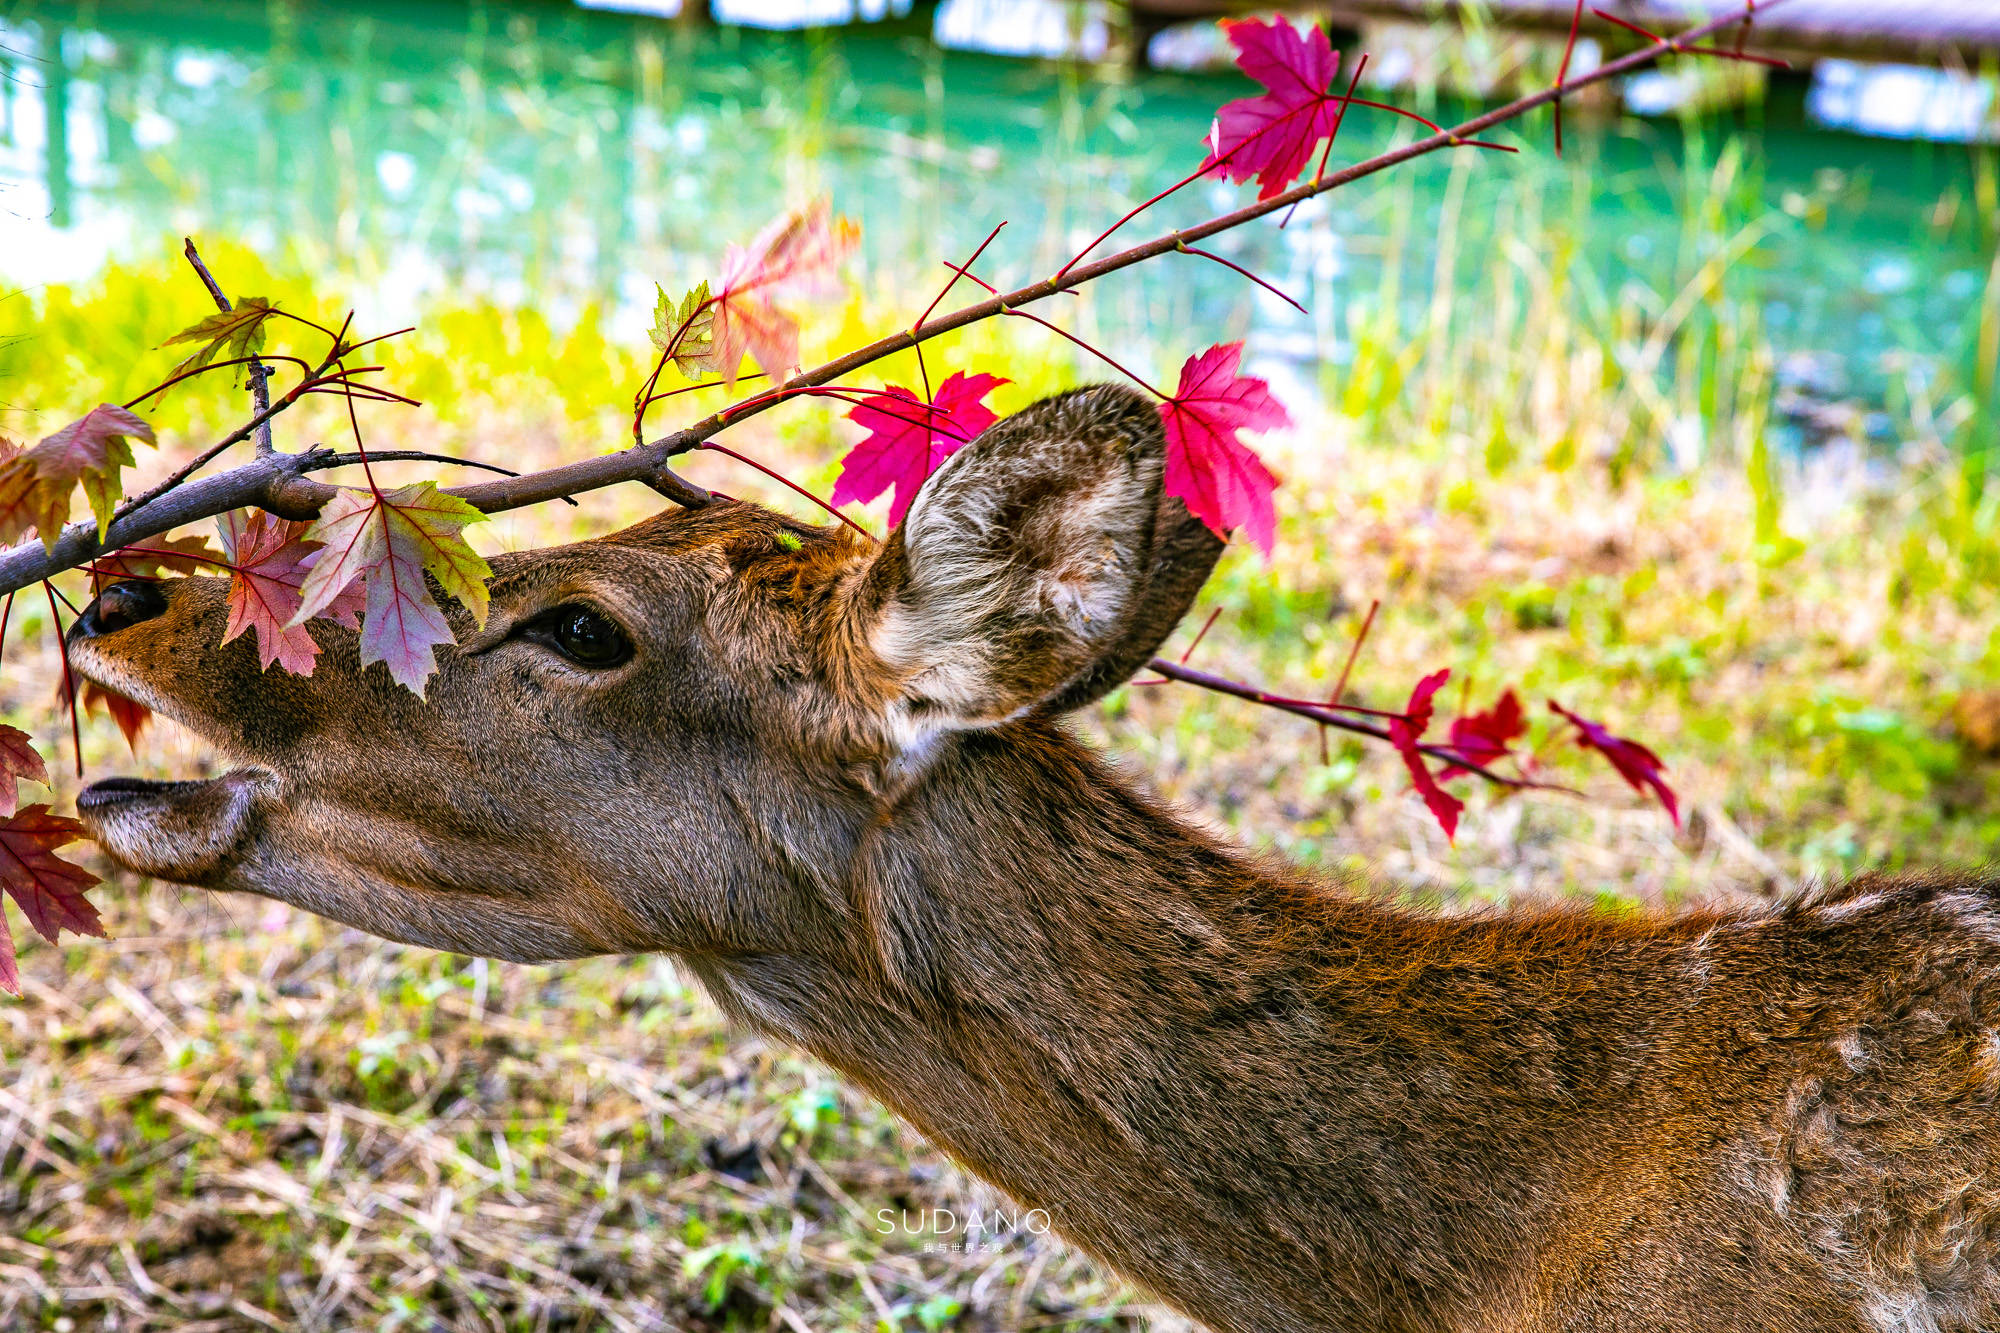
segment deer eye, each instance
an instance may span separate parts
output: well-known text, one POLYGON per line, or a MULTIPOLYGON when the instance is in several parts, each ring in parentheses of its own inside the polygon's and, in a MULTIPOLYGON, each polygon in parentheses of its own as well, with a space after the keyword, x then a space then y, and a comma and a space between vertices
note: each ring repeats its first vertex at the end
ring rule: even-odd
POLYGON ((538 616, 524 631, 525 636, 547 644, 579 665, 596 669, 617 666, 630 658, 633 650, 629 639, 611 620, 594 610, 580 605, 564 605, 538 616))

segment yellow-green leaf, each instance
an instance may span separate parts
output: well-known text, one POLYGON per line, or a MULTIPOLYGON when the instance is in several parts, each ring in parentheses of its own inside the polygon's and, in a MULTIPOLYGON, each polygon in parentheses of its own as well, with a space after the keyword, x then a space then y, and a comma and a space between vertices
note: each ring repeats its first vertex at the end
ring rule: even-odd
POLYGON ((714 368, 713 332, 715 312, 708 284, 706 279, 684 295, 677 307, 657 283, 655 321, 650 336, 656 348, 663 353, 671 351, 674 364, 683 375, 691 380, 714 368))
POLYGON ((162 347, 191 342, 203 344, 174 368, 172 374, 176 375, 205 366, 226 346, 231 359, 255 355, 262 349, 265 333, 264 325, 276 309, 276 304, 263 298, 249 297, 238 301, 233 309, 211 314, 166 340, 162 347))

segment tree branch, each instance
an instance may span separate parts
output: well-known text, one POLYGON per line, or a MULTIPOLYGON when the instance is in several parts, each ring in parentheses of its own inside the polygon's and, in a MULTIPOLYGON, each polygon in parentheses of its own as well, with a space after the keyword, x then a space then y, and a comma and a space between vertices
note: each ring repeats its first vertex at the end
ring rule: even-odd
MULTIPOLYGON (((1486 130, 1554 102, 1560 94, 1553 88, 1522 97, 1444 131, 1186 229, 1172 232, 1054 277, 981 301, 884 338, 789 379, 783 389, 811 387, 834 381, 869 363, 912 348, 925 341, 1043 299, 1244 224, 1403 163, 1465 142, 1486 130)), ((728 425, 775 405, 776 398, 730 405, 677 432, 618 453, 597 456, 514 480, 454 488, 452 493, 491 513, 645 476, 674 456, 693 450, 728 425)), ((1629 73, 1743 21, 1742 12, 1734 12, 1604 65, 1563 85, 1562 95, 1629 73)), ((8 586, 7 568, 0 564, 0 592, 8 586)), ((1765 0, 1757 7, 1760 13, 1786 0, 1765 0)))
MULTIPOLYGON (((1442 149, 1466 145, 1479 134, 1596 83, 1623 76, 1743 22, 1742 11, 1731 11, 1672 38, 1659 41, 1576 78, 1502 105, 1453 127, 1217 217, 923 322, 790 378, 781 389, 798 390, 835 382, 854 370, 957 329, 1006 313, 1282 210, 1308 199, 1442 149)), ((232 509, 255 505, 287 518, 311 518, 337 489, 302 474, 325 463, 314 454, 286 455, 261 451, 255 460, 213 478, 182 484, 192 465, 125 507, 102 542, 89 522, 71 524, 50 551, 31 541, 0 555, 0 593, 8 593, 81 564, 102 553, 232 509)), ((674 473, 668 463, 746 417, 766 410, 791 395, 766 391, 653 441, 521 476, 455 487, 447 492, 488 513, 498 512, 637 480, 682 504, 706 503, 708 493, 674 473)), ((296 389, 201 455, 195 467, 265 424, 299 394, 296 389)), ((1786 0, 1761 0, 1756 12, 1766 11, 1786 0)), ((1353 730, 1359 725, 1343 719, 1325 723, 1353 730)), ((210 277, 201 270, 217 300, 225 299, 210 277)))

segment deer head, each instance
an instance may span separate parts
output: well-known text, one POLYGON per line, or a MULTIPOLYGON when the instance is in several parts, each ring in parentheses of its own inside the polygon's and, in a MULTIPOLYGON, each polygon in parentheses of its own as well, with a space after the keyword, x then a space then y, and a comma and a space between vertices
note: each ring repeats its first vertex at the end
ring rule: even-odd
POLYGON ((677 510, 595 541, 497 557, 484 629, 461 616, 424 699, 359 664, 355 633, 320 621, 312 630, 323 651, 310 678, 259 669, 247 638, 222 645, 227 582, 207 577, 107 588, 69 634, 76 670, 198 731, 241 767, 204 782, 99 781, 79 797, 79 814, 108 853, 131 870, 191 884, 263 894, 396 940, 524 962, 665 948, 696 957, 791 951, 803 940, 840 941, 859 908, 847 872, 858 846, 963 738, 1073 710, 1125 680, 1173 628, 1211 568, 1221 544, 1163 493, 1164 443, 1156 412, 1134 392, 1103 386, 1053 397, 993 427, 930 478, 901 527, 882 545, 737 502, 677 510))

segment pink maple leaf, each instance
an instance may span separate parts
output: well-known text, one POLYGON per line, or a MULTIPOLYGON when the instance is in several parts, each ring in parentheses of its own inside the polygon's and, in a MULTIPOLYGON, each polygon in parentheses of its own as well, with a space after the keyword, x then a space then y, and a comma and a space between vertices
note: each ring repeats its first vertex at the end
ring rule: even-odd
POLYGON ((1282 16, 1268 22, 1256 18, 1222 24, 1237 53, 1238 68, 1268 89, 1264 94, 1230 101, 1219 110, 1209 137, 1210 153, 1204 164, 1235 183, 1258 178, 1260 200, 1280 194, 1299 176, 1317 144, 1332 134, 1344 101, 1326 91, 1339 63, 1325 32, 1315 26, 1305 35, 1282 16))
MULTIPOLYGON (((1514 741, 1525 735, 1527 728, 1522 706, 1516 692, 1509 687, 1491 708, 1460 717, 1451 722, 1449 745, 1469 763, 1486 766, 1508 754, 1514 741)), ((1442 775, 1445 780, 1468 775, 1471 769, 1449 764, 1442 775)))
POLYGON ((1450 841, 1455 839, 1456 826, 1464 804, 1441 787, 1429 768, 1418 743, 1433 716, 1433 698, 1450 676, 1450 669, 1442 669, 1421 679, 1413 689, 1402 717, 1391 719, 1388 724, 1389 737, 1410 772, 1414 787, 1450 841))
POLYGON ((827 295, 838 290, 834 269, 858 241, 859 229, 845 218, 833 218, 824 199, 772 222, 748 247, 729 246, 725 255, 718 292, 714 301, 711 349, 697 363, 719 371, 726 382, 733 383, 746 352, 755 356, 760 369, 776 383, 798 364, 798 320, 777 304, 780 300, 827 295))
POLYGON ((997 421, 997 415, 981 400, 1009 380, 988 374, 967 375, 959 371, 944 380, 927 406, 914 392, 897 384, 870 395, 850 410, 847 418, 869 433, 846 455, 830 498, 835 506, 856 501, 867 503, 893 488, 889 518, 892 526, 900 524, 920 487, 938 465, 997 421))
POLYGON ((1667 811, 1677 827, 1681 825, 1676 794, 1661 776, 1666 767, 1657 755, 1641 743, 1615 735, 1602 725, 1575 714, 1550 700, 1550 708, 1578 728, 1578 743, 1581 747, 1598 750, 1642 797, 1650 790, 1667 811))
POLYGON ((425 481, 388 491, 337 490, 303 537, 327 548, 314 554, 300 589, 301 602, 288 624, 299 625, 335 607, 358 579, 365 592, 365 618, 358 646, 362 665, 383 661, 393 679, 421 697, 435 665, 434 646, 452 641, 454 635, 427 586, 427 573, 450 595, 458 598, 483 626, 487 613, 489 565, 467 544, 461 529, 486 517, 473 506, 425 481))
POLYGON ((1244 344, 1237 342, 1214 346, 1183 364, 1176 394, 1159 407, 1167 438, 1165 485, 1167 493, 1183 499, 1191 513, 1224 538, 1239 526, 1268 558, 1275 543, 1275 515, 1272 497, 1278 481, 1253 451, 1239 441, 1239 431, 1284 428, 1292 422, 1263 379, 1236 375, 1244 344))

